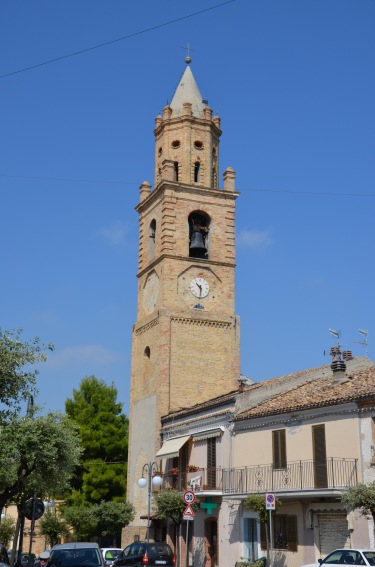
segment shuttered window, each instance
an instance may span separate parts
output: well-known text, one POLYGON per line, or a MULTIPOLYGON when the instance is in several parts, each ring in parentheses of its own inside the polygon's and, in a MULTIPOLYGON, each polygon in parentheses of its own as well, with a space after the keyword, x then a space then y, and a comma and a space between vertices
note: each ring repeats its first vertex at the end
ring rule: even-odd
POLYGON ((273 465, 275 469, 282 469, 287 467, 286 446, 286 435, 285 428, 281 430, 277 430, 272 432, 273 454, 273 465))
POLYGON ((216 488, 216 437, 207 439, 207 482, 208 488, 216 488))
MULTIPOLYGON (((286 549, 289 551, 297 551, 297 516, 275 514, 273 517, 273 547, 276 549, 286 549)), ((267 549, 266 532, 266 525, 261 523, 261 549, 267 549)))
POLYGON ((314 476, 315 488, 326 488, 328 485, 327 462, 326 453, 326 447, 325 428, 324 424, 320 425, 312 426, 313 449, 314 471, 314 476))

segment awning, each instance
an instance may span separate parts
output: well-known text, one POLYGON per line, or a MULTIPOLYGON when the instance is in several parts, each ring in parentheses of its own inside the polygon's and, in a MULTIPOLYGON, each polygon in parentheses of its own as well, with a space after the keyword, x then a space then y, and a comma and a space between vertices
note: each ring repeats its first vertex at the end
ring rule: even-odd
POLYGON ((209 438, 218 437, 222 435, 223 431, 221 428, 217 428, 213 429, 200 432, 193 434, 193 441, 197 441, 204 440, 209 438))
POLYGON ((179 451, 184 444, 189 440, 191 436, 190 435, 171 439, 166 441, 156 454, 156 458, 170 458, 179 456, 179 451))

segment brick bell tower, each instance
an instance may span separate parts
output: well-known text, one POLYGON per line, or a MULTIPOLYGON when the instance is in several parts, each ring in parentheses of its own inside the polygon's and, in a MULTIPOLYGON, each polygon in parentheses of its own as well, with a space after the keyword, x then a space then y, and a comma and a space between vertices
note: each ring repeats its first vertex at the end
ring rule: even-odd
POLYGON ((189 64, 180 80, 171 103, 156 117, 155 138, 155 186, 153 190, 147 181, 140 186, 140 201, 136 208, 139 214, 139 248, 137 320, 133 328, 130 412, 128 498, 137 507, 135 522, 126 529, 128 542, 137 534, 144 538, 146 523, 138 518, 147 512, 146 494, 137 485, 144 464, 153 461, 160 446, 160 417, 169 413, 221 395, 237 388, 240 371, 239 320, 235 314, 235 203, 238 194, 235 190, 235 173, 231 167, 224 172, 224 189, 218 187, 220 120, 202 98, 189 64))

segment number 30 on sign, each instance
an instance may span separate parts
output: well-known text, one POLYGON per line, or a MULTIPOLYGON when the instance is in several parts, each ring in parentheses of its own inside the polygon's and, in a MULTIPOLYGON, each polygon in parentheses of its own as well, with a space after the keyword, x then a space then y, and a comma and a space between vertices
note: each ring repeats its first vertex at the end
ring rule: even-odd
POLYGON ((192 491, 186 491, 183 496, 184 502, 187 504, 191 504, 195 502, 196 498, 196 496, 194 492, 192 491))

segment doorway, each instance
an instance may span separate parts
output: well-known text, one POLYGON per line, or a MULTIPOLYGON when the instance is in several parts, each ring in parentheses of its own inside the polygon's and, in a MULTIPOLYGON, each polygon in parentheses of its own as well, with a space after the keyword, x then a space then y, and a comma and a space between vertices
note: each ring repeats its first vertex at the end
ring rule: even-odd
POLYGON ((217 520, 212 518, 205 521, 205 567, 218 567, 219 562, 218 559, 218 539, 217 520))

